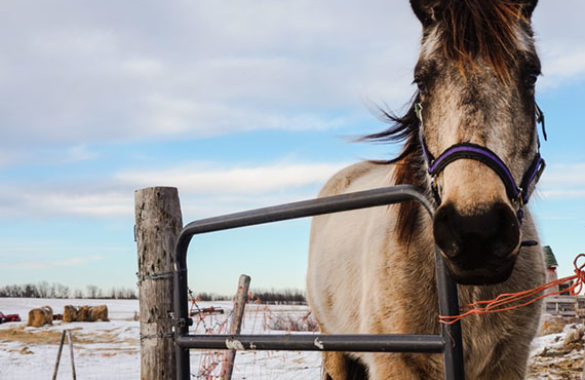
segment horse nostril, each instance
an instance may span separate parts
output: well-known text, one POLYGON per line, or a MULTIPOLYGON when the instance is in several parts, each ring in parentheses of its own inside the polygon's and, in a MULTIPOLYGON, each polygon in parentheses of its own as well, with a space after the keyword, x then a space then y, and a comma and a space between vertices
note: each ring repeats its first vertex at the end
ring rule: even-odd
POLYGON ((518 222, 512 210, 505 203, 493 203, 486 211, 471 215, 462 215, 458 212, 453 204, 446 204, 437 211, 434 221, 434 236, 436 242, 445 254, 450 258, 465 254, 464 261, 478 265, 482 259, 496 258, 503 258, 509 255, 517 245, 519 238, 519 229, 518 222))
POLYGON ((439 208, 434 218, 433 227, 434 236, 436 244, 440 247, 444 254, 451 258, 457 256, 459 250, 458 248, 460 244, 459 240, 459 236, 455 233, 459 228, 458 224, 460 220, 457 216, 458 214, 453 204, 449 203, 439 208))

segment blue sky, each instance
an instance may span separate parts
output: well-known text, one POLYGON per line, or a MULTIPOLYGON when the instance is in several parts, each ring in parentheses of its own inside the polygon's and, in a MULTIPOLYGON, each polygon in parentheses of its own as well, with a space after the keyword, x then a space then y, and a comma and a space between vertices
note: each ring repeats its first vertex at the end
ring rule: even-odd
MULTIPOLYGON (((340 3, 329 0, 238 1, 180 0, 160 2, 78 1, 35 2, 24 0, 5 4, 0 39, 3 49, 0 67, 0 285, 45 281, 83 289, 90 283, 105 288, 135 286, 137 263, 133 231, 133 191, 147 186, 173 186, 179 189, 185 223, 200 218, 314 197, 322 183, 339 168, 356 160, 389 158, 399 147, 349 143, 352 137, 385 128, 370 112, 371 104, 384 104, 399 113, 413 94, 412 76, 421 30, 406 1, 369 1, 340 3)), ((538 82, 537 98, 547 117, 549 138, 541 149, 549 165, 531 205, 539 224, 542 243, 551 245, 558 258, 560 275, 571 275, 572 257, 585 250, 585 112, 585 27, 581 18, 585 8, 583 0, 541 0, 533 18, 544 75, 538 82)), ((190 286, 195 290, 232 294, 240 273, 251 274, 254 288, 303 288, 309 220, 301 220, 201 236, 193 242, 188 258, 190 286)))

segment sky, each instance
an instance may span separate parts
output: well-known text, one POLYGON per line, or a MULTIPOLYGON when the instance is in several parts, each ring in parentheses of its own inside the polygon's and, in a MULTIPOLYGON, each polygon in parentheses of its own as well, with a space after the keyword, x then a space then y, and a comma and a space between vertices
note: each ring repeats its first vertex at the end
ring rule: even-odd
MULTIPOLYGON (((422 31, 406 0, 346 2, 327 0, 183 0, 130 2, 57 0, 49 2, 22 0, 4 3, 0 31, 0 286, 48 281, 82 289, 91 284, 104 288, 136 286, 137 256, 133 235, 135 190, 153 186, 178 187, 184 223, 207 217, 315 197, 321 185, 338 169, 361 159, 390 159, 400 146, 351 142, 354 137, 379 131, 387 127, 371 112, 374 105, 383 105, 400 114, 413 94, 412 75, 422 31)), ((541 0, 532 19, 544 74, 537 84, 537 100, 546 115, 549 140, 541 148, 548 165, 531 204, 543 245, 550 245, 557 257, 559 275, 572 275, 573 257, 585 250, 585 111, 585 25, 582 20, 585 4, 582 0, 541 0)), ((251 275, 253 289, 304 289, 308 241, 309 219, 304 219, 203 235, 193 240, 188 254, 189 284, 195 292, 234 293, 240 272, 251 275)))

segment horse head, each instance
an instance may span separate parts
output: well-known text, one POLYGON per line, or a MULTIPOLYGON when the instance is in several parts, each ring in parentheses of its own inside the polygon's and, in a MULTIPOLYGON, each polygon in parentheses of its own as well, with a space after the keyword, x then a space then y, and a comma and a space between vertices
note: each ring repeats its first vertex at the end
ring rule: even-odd
POLYGON ((412 110, 418 117, 420 146, 428 168, 428 180, 435 196, 437 207, 433 223, 434 240, 441 250, 450 273, 457 282, 465 284, 487 284, 505 281, 511 274, 522 243, 523 208, 544 165, 540 157, 537 124, 541 114, 534 97, 536 79, 540 74, 540 64, 534 45, 530 19, 537 0, 464 0, 411 0, 411 6, 423 26, 422 48, 414 73, 414 81, 418 87, 417 98, 412 110))

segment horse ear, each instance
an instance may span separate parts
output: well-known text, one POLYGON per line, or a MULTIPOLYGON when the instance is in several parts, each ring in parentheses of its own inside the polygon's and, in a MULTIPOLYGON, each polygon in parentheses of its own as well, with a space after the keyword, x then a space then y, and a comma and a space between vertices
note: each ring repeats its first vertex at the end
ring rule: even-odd
POLYGON ((539 0, 530 0, 526 2, 525 1, 525 5, 523 9, 524 16, 530 19, 535 8, 536 8, 538 1, 539 0))
POLYGON ((424 27, 428 26, 432 24, 436 21, 435 14, 435 9, 437 6, 437 0, 410 0, 410 3, 413 10, 418 19, 420 20, 424 27))
POLYGON ((514 1, 522 6, 522 12, 524 16, 528 19, 530 19, 534 10, 537 6, 538 0, 516 0, 514 1))

